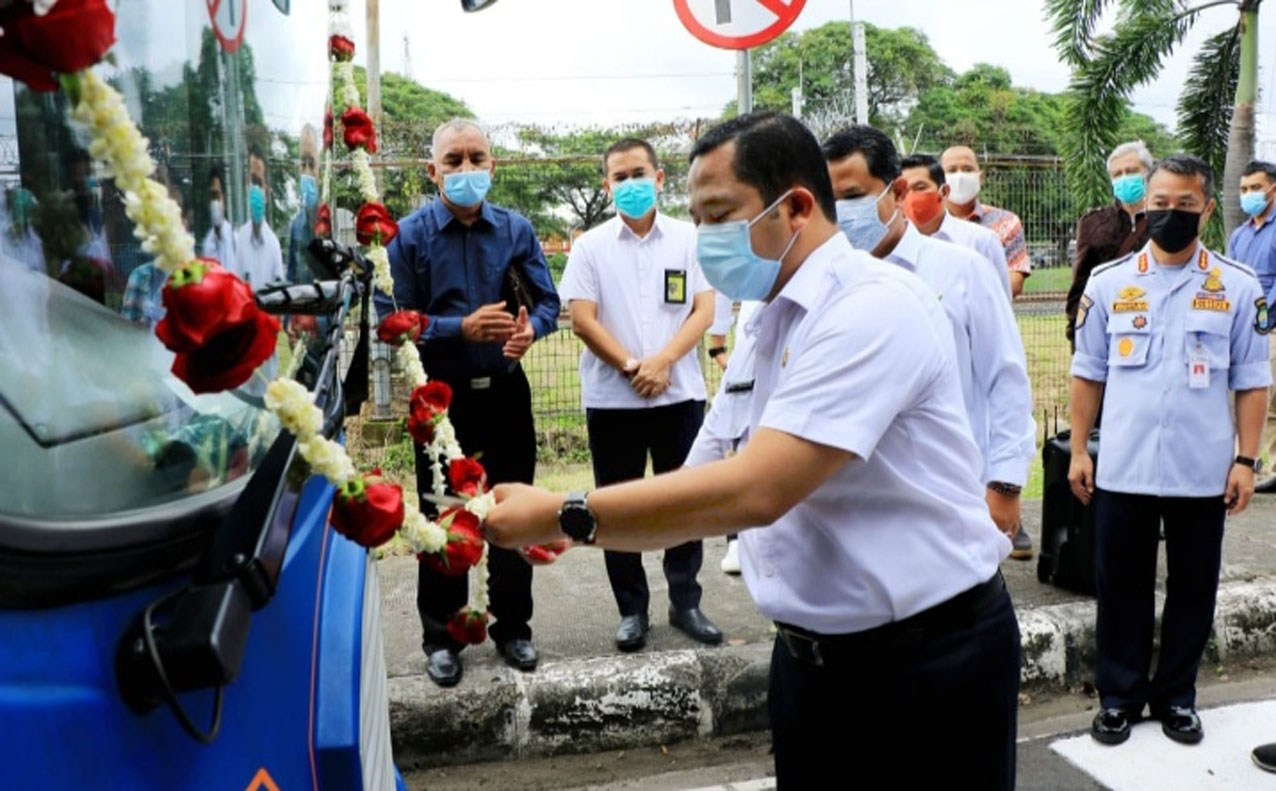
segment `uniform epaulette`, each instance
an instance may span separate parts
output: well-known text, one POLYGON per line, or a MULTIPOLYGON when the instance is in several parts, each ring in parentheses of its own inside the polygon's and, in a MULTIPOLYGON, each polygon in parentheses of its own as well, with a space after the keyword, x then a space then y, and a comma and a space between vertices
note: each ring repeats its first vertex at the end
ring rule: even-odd
POLYGON ((1213 256, 1223 263, 1240 270, 1253 277, 1257 277, 1257 273, 1252 268, 1245 264, 1226 257, 1216 252, 1210 251, 1213 256))
POLYGON ((1127 255, 1109 262, 1098 265, 1091 272, 1091 277, 1107 270, 1114 268, 1123 263, 1133 258, 1136 253, 1132 252, 1127 255))

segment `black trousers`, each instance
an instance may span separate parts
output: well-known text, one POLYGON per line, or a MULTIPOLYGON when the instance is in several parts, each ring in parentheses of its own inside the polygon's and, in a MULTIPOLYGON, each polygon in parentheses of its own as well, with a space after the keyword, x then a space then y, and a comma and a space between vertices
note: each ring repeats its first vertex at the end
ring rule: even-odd
POLYGON ((777 638, 773 649, 768 700, 778 790, 793 791, 830 787, 829 777, 838 776, 837 788, 880 789, 886 776, 896 788, 965 788, 989 791, 1014 788, 1020 657, 1019 629, 1008 592, 999 584, 999 591, 952 622, 932 627, 904 627, 877 638, 853 636, 842 650, 821 652, 822 666, 794 656, 784 637, 777 638), (841 766, 854 766, 854 772, 838 771, 841 766))
MULTIPOLYGON (((521 366, 505 377, 492 377, 490 389, 472 389, 468 379, 446 380, 455 393, 448 413, 463 451, 470 457, 482 452, 481 462, 487 472, 489 485, 510 482, 533 483, 536 458, 536 442, 529 384, 521 366)), ((531 639, 530 621, 533 611, 531 588, 533 568, 516 552, 489 545, 490 611, 495 619, 488 632, 497 645, 516 639, 531 639)), ((468 599, 467 576, 451 577, 440 575, 421 563, 419 569, 417 604, 423 627, 423 644, 427 651, 447 646, 455 650, 463 648, 446 633, 447 623, 468 599)), ((416 460, 418 492, 433 492, 431 466, 418 445, 416 460)), ((422 500, 421 509, 428 514, 437 509, 422 500)))
MULTIPOLYGON (((682 467, 704 419, 705 401, 688 400, 677 404, 641 409, 587 409, 587 427, 595 480, 598 487, 644 477, 649 453, 654 473, 658 474, 682 467)), ((605 551, 604 556, 609 579, 621 616, 648 614, 650 594, 640 553, 605 551)), ((701 541, 693 541, 665 550, 663 564, 672 605, 679 610, 699 607, 702 591, 696 577, 702 564, 703 546, 701 541)))
POLYGON ((1149 704, 1154 715, 1171 706, 1195 706, 1195 683, 1200 661, 1211 632, 1220 567, 1225 511, 1224 498, 1161 497, 1096 490, 1094 502, 1096 542, 1097 652, 1096 684, 1103 706, 1138 713, 1149 704), (1166 597, 1162 618, 1160 650, 1156 673, 1149 680, 1155 623, 1155 585, 1159 530, 1163 519, 1167 562, 1166 597))

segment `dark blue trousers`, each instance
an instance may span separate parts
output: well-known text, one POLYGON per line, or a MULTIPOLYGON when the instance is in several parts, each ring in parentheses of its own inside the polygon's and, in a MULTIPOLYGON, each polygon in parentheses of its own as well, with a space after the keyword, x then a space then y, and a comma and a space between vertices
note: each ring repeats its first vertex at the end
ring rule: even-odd
MULTIPOLYGON (((681 468, 704 419, 705 401, 689 400, 670 405, 638 409, 587 409, 587 428, 596 486, 601 486, 643 478, 650 453, 653 472, 658 474, 681 468)), ((640 553, 609 551, 604 552, 607 571, 620 615, 647 615, 650 595, 640 553)), ((702 591, 697 579, 703 557, 702 541, 693 541, 664 550, 663 567, 668 584, 670 601, 677 610, 699 607, 702 591)))
POLYGON ((1195 682, 1201 658, 1211 633, 1220 567, 1225 511, 1224 498, 1161 497, 1096 490, 1094 501, 1096 534, 1097 658, 1096 685, 1104 708, 1118 708, 1137 714, 1148 704, 1154 717, 1170 706, 1195 706, 1195 682), (1163 520, 1168 568, 1159 657, 1155 674, 1150 677, 1155 621, 1155 587, 1159 531, 1163 520))

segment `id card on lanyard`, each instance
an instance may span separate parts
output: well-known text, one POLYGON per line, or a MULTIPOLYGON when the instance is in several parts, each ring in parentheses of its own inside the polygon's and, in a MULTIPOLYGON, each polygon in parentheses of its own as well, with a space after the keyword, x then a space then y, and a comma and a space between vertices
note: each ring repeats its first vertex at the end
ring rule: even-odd
POLYGON ((1210 387, 1210 366, 1208 354, 1202 343, 1201 333, 1197 332, 1195 341, 1188 356, 1189 378, 1189 388, 1194 389, 1205 389, 1210 387))

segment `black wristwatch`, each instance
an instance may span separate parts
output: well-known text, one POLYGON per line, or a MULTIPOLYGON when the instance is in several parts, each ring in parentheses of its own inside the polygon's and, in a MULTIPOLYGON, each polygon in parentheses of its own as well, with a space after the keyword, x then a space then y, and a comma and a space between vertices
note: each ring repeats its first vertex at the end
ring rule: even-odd
POLYGON ((597 527, 597 521, 592 511, 587 507, 587 494, 583 492, 574 492, 568 494, 558 515, 559 527, 563 533, 577 543, 588 544, 594 544, 597 527))
POLYGON ((992 491, 1005 496, 1010 496, 1012 497, 1021 495, 1022 487, 1012 484, 996 481, 992 481, 987 484, 987 488, 992 491))
POLYGON ((1257 471, 1260 463, 1254 458, 1238 455, 1234 460, 1234 464, 1247 467, 1253 470, 1257 471))

